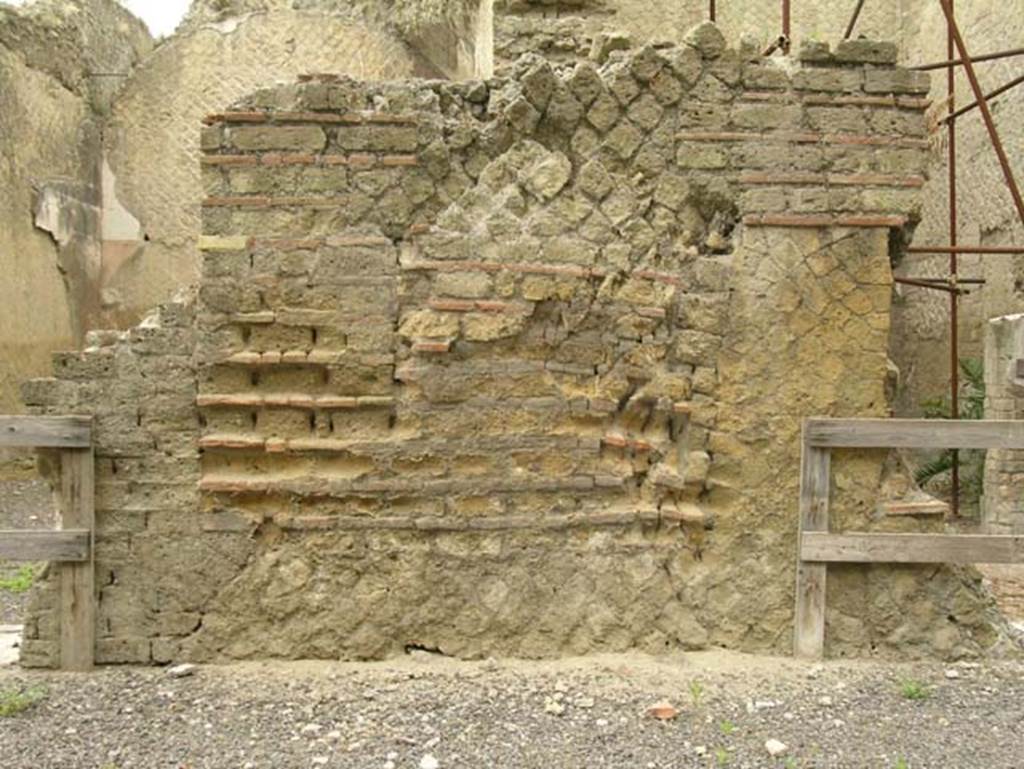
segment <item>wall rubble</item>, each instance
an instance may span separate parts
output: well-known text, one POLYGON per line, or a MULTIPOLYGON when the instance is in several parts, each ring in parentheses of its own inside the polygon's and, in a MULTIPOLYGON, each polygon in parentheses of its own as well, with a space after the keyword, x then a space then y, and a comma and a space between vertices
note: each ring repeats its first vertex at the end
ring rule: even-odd
MULTIPOLYGON (((521 60, 508 80, 461 84, 416 81, 373 86, 326 75, 262 91, 210 119, 203 132, 202 279, 194 304, 166 306, 152 323, 57 362, 57 377, 28 385, 27 401, 42 412, 97 412, 101 662, 135 662, 282 657, 381 658, 415 645, 469 658, 496 654, 535 657, 603 650, 726 647, 778 652, 790 646, 800 419, 809 414, 884 416, 891 287, 889 236, 915 218, 925 169, 923 78, 878 60, 878 46, 809 47, 803 67, 788 71, 750 51, 729 50, 715 27, 704 26, 686 44, 613 53, 601 69, 587 62, 556 68, 535 56, 521 60)), ((972 571, 837 568, 828 596, 831 652, 953 656, 981 653, 999 641, 999 627, 972 571)), ((921 530, 927 522, 874 519, 883 456, 855 453, 836 461, 836 524, 860 529, 921 530)), ((29 665, 53 661, 52 595, 39 592, 22 652, 29 665)))

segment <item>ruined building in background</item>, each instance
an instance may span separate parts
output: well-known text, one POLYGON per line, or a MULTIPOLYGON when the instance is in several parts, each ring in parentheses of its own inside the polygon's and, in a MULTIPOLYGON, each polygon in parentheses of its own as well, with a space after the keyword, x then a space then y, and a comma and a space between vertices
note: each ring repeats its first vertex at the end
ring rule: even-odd
POLYGON ((0 142, 6 164, 0 164, 0 264, 22 280, 0 286, 0 412, 19 411, 18 382, 48 370, 51 351, 79 347, 87 330, 132 326, 152 307, 197 281, 200 183, 198 125, 203 117, 260 88, 313 72, 333 72, 369 80, 484 77, 490 74, 492 52, 490 2, 466 3, 464 15, 434 18, 415 9, 432 7, 430 1, 404 0, 399 14, 390 0, 309 0, 296 9, 290 0, 197 0, 175 34, 155 44, 140 22, 113 0, 41 0, 19 9, 0 4, 0 112, 5 117, 0 142))
MULTIPOLYGON (((1024 314, 992 318, 986 330, 984 368, 985 384, 985 419, 1024 419, 1024 319, 1024 314)), ((997 534, 1024 534, 1024 497, 1021 493, 1021 486, 1024 481, 1024 459, 1020 451, 1004 450, 991 450, 985 455, 983 493, 981 504, 981 519, 987 531, 997 534)))
MULTIPOLYGON (((258 89, 315 72, 339 73, 373 81, 416 76, 450 78, 487 77, 493 65, 500 72, 527 51, 564 63, 615 47, 681 39, 684 31, 704 19, 708 3, 650 0, 468 0, 453 14, 459 3, 436 0, 197 0, 176 34, 154 43, 141 24, 112 0, 39 0, 19 9, 0 6, 0 73, 6 129, 0 135, 0 185, 9 192, 0 201, 0 263, 24 282, 0 285, 0 326, 11 331, 0 343, 0 412, 19 411, 18 382, 48 372, 51 351, 78 347, 89 329, 133 326, 152 307, 198 279, 199 194, 197 120, 258 89)), ((900 374, 895 406, 899 415, 917 415, 922 400, 942 394, 949 376, 947 298, 937 293, 899 285, 889 352, 900 374)), ((1003 245, 1021 241, 1024 234, 1002 192, 999 170, 977 115, 960 120, 960 229, 963 242, 1003 245)), ((898 42, 903 65, 946 59, 945 19, 936 0, 904 0, 900 3, 866 3, 855 33, 898 42)), ((963 299, 960 328, 965 357, 980 357, 984 325, 989 318, 1017 311, 1024 291, 1019 258, 964 257, 962 274, 989 279, 986 287, 963 299)), ((967 2, 957 9, 961 27, 980 52, 1015 47, 1024 33, 1024 0, 1007 3, 967 2)), ((778 0, 717 2, 718 21, 727 38, 763 47, 780 33, 781 18, 778 0)), ((943 243, 948 237, 944 159, 934 115, 930 119, 934 172, 923 187, 921 215, 913 237, 916 245, 943 243)), ((839 40, 855 0, 820 0, 793 8, 795 40, 839 40)), ((1020 168, 1024 102, 1010 93, 998 101, 998 117, 1013 164, 1020 168)), ((946 257, 895 253, 898 276, 936 276, 947 272, 946 257)), ((985 63, 980 72, 986 90, 1016 77, 1013 58, 985 63)), ((945 78, 933 78, 933 113, 944 109, 945 78)))
MULTIPOLYGON (((807 414, 885 416, 892 287, 891 248, 918 214, 925 175, 927 77, 895 66, 894 46, 864 42, 803 46, 798 67, 765 60, 755 47, 731 49, 714 25, 702 25, 680 44, 608 52, 603 64, 522 58, 500 79, 459 83, 410 80, 378 86, 329 75, 264 88, 209 117, 202 131, 202 269, 194 299, 167 304, 132 331, 91 334, 86 351, 57 356, 54 377, 28 383, 25 400, 37 412, 95 414, 99 661, 132 663, 274 657, 380 658, 414 646, 466 657, 709 647, 780 651, 791 641, 800 422, 807 414)), ((1000 624, 973 570, 881 567, 833 569, 828 603, 830 653, 964 656, 993 649, 1001 640, 1000 624)), ((836 459, 836 524, 856 530, 925 531, 928 522, 885 516, 877 504, 884 454, 863 451, 836 459)), ((55 592, 49 583, 35 595, 22 650, 25 664, 50 665, 56 649, 55 592)))

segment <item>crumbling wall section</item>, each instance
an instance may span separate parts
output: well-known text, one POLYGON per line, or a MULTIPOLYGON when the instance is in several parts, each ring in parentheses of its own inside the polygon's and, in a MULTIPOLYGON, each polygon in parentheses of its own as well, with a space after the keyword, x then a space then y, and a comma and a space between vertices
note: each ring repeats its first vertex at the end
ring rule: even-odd
POLYGON ((18 277, 0 286, 0 326, 4 331, 0 346, 0 413, 19 411, 18 383, 48 371, 51 351, 80 345, 88 315, 98 307, 99 252, 98 237, 100 197, 98 170, 101 136, 99 112, 106 107, 114 78, 98 78, 94 73, 126 72, 148 49, 150 42, 143 26, 112 0, 83 0, 74 3, 38 2, 23 8, 0 7, 0 170, 0 263, 7 274, 18 277))
MULTIPOLYGON (((885 46, 810 47, 803 67, 791 73, 751 51, 730 51, 716 28, 703 25, 681 46, 613 53, 601 69, 588 62, 557 69, 537 57, 521 60, 509 80, 462 84, 412 82, 374 86, 327 76, 264 91, 211 118, 203 133, 203 267, 193 326, 171 336, 187 385, 173 391, 176 472, 158 445, 161 429, 140 443, 140 462, 157 462, 179 518, 148 513, 117 546, 121 577, 104 583, 104 659, 133 662, 278 657, 381 658, 416 646, 464 657, 724 646, 781 652, 791 641, 800 420, 807 414, 884 415, 891 284, 888 236, 915 216, 924 168, 922 78, 892 66, 885 46), (181 623, 159 624, 167 610, 181 623)), ((999 636, 970 574, 881 568, 838 571, 829 584, 831 652, 969 655, 990 647, 999 636)), ((918 530, 927 523, 874 521, 882 456, 859 454, 836 460, 837 525, 918 530)), ((66 394, 82 409, 112 397, 62 375, 35 397, 45 408, 64 408, 66 394)), ((165 357, 143 358, 129 339, 87 360, 122 359, 150 379, 165 357)), ((120 510, 155 504, 138 483, 139 495, 98 514, 102 542, 120 510)), ((41 620, 31 627, 43 664, 53 630, 41 620)), ((146 416, 122 426, 127 437, 146 429, 146 416)), ((99 431, 102 455, 121 438, 99 431)), ((113 482, 113 466, 100 465, 100 485, 113 482)))
POLYGON ((123 88, 109 121, 105 146, 113 198, 107 204, 122 207, 138 224, 129 232, 109 232, 103 243, 103 283, 106 290, 106 319, 110 326, 133 324, 148 308, 167 300, 182 286, 194 285, 200 275, 195 244, 200 225, 199 136, 195 129, 205 115, 213 113, 265 85, 288 81, 309 72, 337 72, 368 80, 384 80, 436 73, 396 33, 356 8, 348 9, 325 3, 297 10, 289 3, 199 3, 176 34, 162 44, 123 88))
MULTIPOLYGON (((594 50, 599 51, 608 44, 608 37, 628 37, 635 44, 681 41, 687 30, 708 19, 709 5, 708 1, 682 2, 675 0, 497 0, 495 32, 498 63, 512 63, 523 53, 534 52, 554 60, 585 58, 594 50)), ((747 39, 754 46, 763 50, 780 35, 782 27, 781 8, 778 0, 750 0, 740 3, 718 2, 716 22, 729 40, 747 39)), ((821 0, 793 7, 792 28, 794 41, 840 39, 856 4, 847 0, 821 0)), ((910 0, 863 5, 857 27, 857 36, 900 43, 910 0)))
MULTIPOLYGON (((27 383, 23 390, 24 402, 38 414, 93 414, 96 466, 96 506, 97 662, 104 663, 167 661, 177 650, 173 639, 197 628, 201 620, 201 607, 215 589, 241 564, 236 555, 204 548, 225 544, 201 538, 197 488, 198 476, 196 395, 194 311, 188 303, 166 305, 129 332, 90 332, 85 350, 54 355, 54 377, 27 383)), ((51 578, 34 594, 24 632, 21 661, 28 666, 50 664, 56 657, 59 632, 57 581, 51 578)))

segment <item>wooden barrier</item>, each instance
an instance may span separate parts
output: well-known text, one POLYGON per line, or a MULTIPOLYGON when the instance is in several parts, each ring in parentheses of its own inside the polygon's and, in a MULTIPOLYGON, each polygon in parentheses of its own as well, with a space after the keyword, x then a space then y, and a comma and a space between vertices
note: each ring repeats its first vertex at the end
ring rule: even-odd
POLYGON ((911 534, 829 533, 831 450, 837 448, 940 448, 963 449, 1024 449, 1024 421, 899 420, 855 419, 809 419, 804 422, 802 455, 794 649, 796 656, 818 658, 824 655, 827 563, 1024 563, 1024 537, 1014 536, 911 534))
POLYGON ((85 671, 93 668, 95 653, 94 517, 94 462, 92 444, 92 421, 90 417, 67 416, 55 417, 22 417, 0 416, 0 447, 33 447, 59 450, 61 462, 60 509, 61 529, 57 531, 0 531, 0 559, 26 561, 47 560, 59 562, 60 618, 60 665, 64 670, 85 671))

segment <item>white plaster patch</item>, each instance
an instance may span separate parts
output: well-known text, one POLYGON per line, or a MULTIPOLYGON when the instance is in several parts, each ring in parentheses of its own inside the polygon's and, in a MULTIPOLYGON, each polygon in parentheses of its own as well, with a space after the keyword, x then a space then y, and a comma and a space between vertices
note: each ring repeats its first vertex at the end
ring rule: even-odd
POLYGON ((0 625, 0 667, 17 664, 19 657, 19 648, 22 631, 22 626, 18 625, 10 626, 4 626, 0 625))
POLYGON ((116 189, 116 177, 110 167, 108 160, 104 158, 101 174, 102 190, 102 213, 101 236, 104 241, 132 241, 143 240, 143 229, 138 219, 122 205, 117 196, 116 189))

